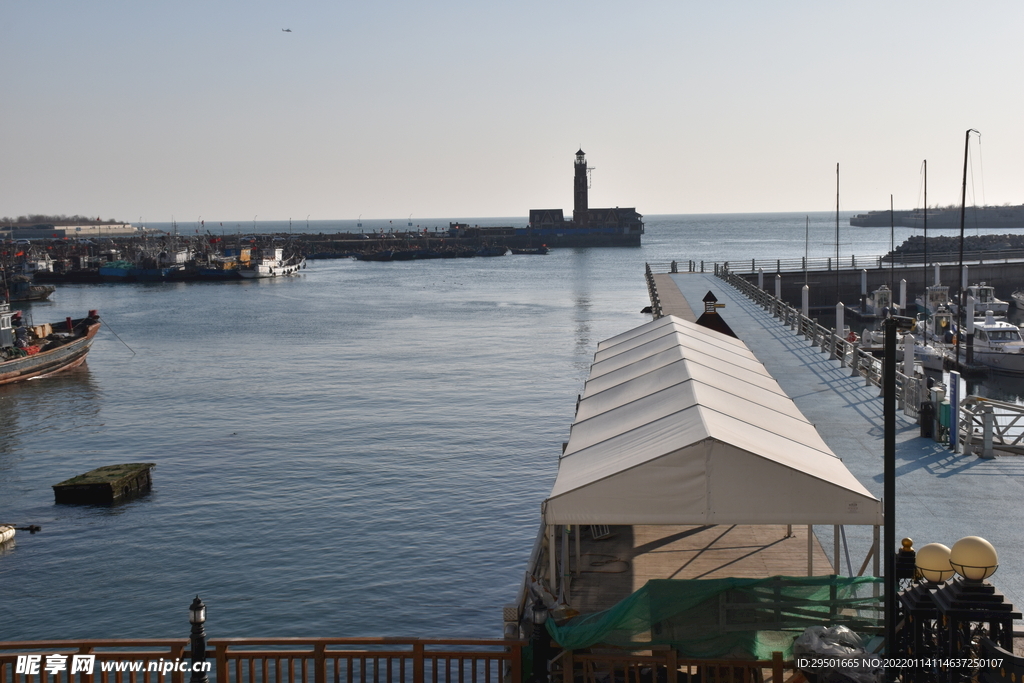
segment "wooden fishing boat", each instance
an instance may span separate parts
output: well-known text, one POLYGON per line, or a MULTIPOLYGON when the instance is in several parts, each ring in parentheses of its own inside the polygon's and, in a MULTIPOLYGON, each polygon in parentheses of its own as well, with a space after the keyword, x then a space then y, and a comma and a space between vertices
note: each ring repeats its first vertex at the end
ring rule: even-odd
POLYGON ((33 326, 25 325, 21 319, 21 313, 10 311, 10 303, 0 303, 0 385, 48 376, 77 366, 84 362, 100 326, 99 314, 93 309, 86 318, 74 319, 68 318, 64 321, 33 326))

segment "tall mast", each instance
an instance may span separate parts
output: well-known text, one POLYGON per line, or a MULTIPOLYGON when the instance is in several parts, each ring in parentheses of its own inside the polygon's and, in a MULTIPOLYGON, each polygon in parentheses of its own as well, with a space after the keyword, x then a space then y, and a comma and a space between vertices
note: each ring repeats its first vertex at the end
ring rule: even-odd
POLYGON ((959 362, 959 351, 961 339, 963 335, 963 320, 965 319, 964 292, 962 280, 963 276, 963 255, 965 218, 966 186, 970 132, 980 133, 974 129, 967 129, 965 136, 965 145, 963 175, 959 252, 957 277, 959 282, 959 305, 957 318, 959 327, 956 336, 956 362, 959 362))
POLYGON ((839 260, 840 256, 839 251, 839 210, 840 206, 839 201, 839 192, 840 188, 839 183, 840 178, 839 169, 839 165, 838 161, 836 166, 837 184, 837 197, 836 204, 837 208, 836 213, 836 302, 840 302, 840 287, 839 260))
MULTIPOLYGON (((890 198, 890 221, 891 235, 890 258, 890 296, 895 298, 894 271, 894 221, 893 196, 891 193, 890 198)), ((893 308, 891 304, 889 308, 893 308)))
POLYGON ((924 160, 924 213, 923 218, 924 240, 923 282, 922 299, 927 305, 928 258, 927 260, 927 160, 924 160))

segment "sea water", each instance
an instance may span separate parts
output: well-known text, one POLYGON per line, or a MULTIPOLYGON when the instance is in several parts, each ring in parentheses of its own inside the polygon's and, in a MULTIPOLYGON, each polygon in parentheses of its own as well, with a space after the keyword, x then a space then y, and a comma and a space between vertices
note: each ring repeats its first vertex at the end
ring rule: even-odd
MULTIPOLYGON (((501 637, 501 606, 515 598, 539 524, 540 505, 552 486, 557 464, 597 342, 648 321, 644 262, 712 261, 830 256, 835 253, 835 215, 823 213, 649 216, 642 248, 553 249, 549 255, 400 262, 313 261, 297 277, 217 283, 61 285, 51 302, 26 307, 37 323, 98 310, 105 323, 84 367, 54 377, 0 388, 0 523, 38 524, 43 530, 0 548, 0 639, 182 637, 188 632, 187 607, 197 593, 207 603, 210 636, 408 636, 501 637), (155 462, 153 491, 145 497, 111 507, 54 505, 51 485, 99 466, 127 462, 155 462)), ((851 228, 842 215, 840 254, 879 255, 890 250, 889 228, 851 228)), ((354 221, 313 221, 309 231, 357 230, 354 221)), ((259 223, 255 232, 287 231, 287 223, 259 223)), ((480 219, 479 225, 523 223, 523 219, 480 219)), ((914 232, 900 227, 894 236, 897 244, 914 232)), ((364 221, 364 229, 385 229, 384 222, 364 221)))

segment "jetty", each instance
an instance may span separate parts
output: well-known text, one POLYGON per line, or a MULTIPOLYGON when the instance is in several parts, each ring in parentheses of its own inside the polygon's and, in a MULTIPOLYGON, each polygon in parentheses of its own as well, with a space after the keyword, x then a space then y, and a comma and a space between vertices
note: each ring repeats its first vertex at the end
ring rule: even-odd
MULTIPOLYGON (((687 302, 700 300, 710 289, 725 306, 719 312, 817 429, 824 441, 866 488, 880 498, 883 492, 883 414, 879 387, 823 350, 821 342, 805 335, 792 321, 777 316, 722 278, 712 273, 686 272, 653 275, 663 313, 685 315, 687 311, 675 307, 680 298, 687 302)), ((953 452, 947 445, 922 437, 915 419, 898 411, 896 435, 896 536, 911 537, 916 547, 935 541, 949 546, 962 537, 980 535, 1008 554, 1024 544, 1024 534, 1011 511, 1018 509, 1020 488, 1024 481, 1024 461, 1017 457, 982 458, 974 453, 953 452)), ((994 580, 1012 604, 1024 605, 1024 563, 1010 562, 1002 564, 994 580)), ((834 547, 833 529, 824 525, 813 530, 823 548, 834 547)), ((861 527, 845 529, 851 544, 868 542, 861 527)), ((849 570, 844 555, 841 570, 849 570)))

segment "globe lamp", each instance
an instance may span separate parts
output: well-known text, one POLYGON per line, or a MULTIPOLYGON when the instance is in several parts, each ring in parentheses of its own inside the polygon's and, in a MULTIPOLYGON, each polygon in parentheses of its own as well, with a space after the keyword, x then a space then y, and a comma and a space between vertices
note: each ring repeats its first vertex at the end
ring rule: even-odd
POLYGON ((951 550, 945 545, 938 543, 930 543, 918 549, 916 557, 916 567, 927 581, 934 583, 943 583, 953 576, 954 570, 950 562, 951 550))
POLYGON ((970 581, 981 581, 994 574, 998 566, 998 558, 995 548, 985 539, 975 536, 968 536, 957 541, 950 552, 949 562, 957 574, 970 581))

